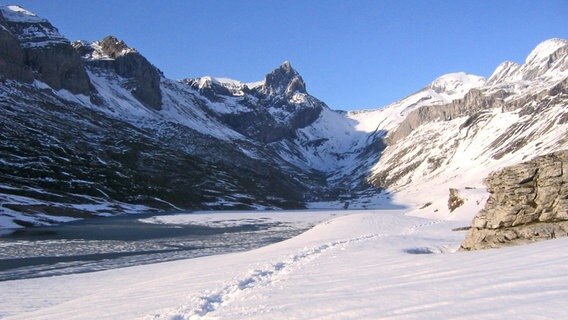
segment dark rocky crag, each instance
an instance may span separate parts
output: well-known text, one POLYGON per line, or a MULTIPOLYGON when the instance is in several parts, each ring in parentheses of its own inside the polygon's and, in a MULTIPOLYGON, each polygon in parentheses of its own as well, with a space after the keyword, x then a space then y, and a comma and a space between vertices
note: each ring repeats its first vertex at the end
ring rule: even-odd
POLYGON ((485 207, 474 219, 470 230, 461 246, 461 250, 475 250, 521 244, 564 236, 568 236, 568 151, 561 151, 538 157, 526 162, 505 168, 490 175, 486 180, 490 196, 485 207))
POLYGON ((98 43, 102 54, 108 57, 108 59, 88 59, 92 56, 95 49, 86 43, 81 41, 74 42, 73 46, 80 55, 85 58, 85 63, 90 66, 114 71, 115 73, 124 78, 130 79, 129 87, 135 97, 141 102, 148 107, 156 110, 160 110, 162 106, 162 96, 160 86, 161 72, 139 53, 135 50, 127 46, 124 41, 120 40, 113 36, 108 36, 98 43))
POLYGON ((33 81, 33 75, 30 67, 25 64, 26 57, 24 50, 20 45, 17 38, 9 31, 5 28, 6 22, 0 12, 0 38, 0 78, 5 79, 12 79, 23 82, 30 83, 33 81))
POLYGON ((90 95, 94 89, 85 70, 83 62, 68 40, 61 36, 56 28, 51 25, 47 20, 25 14, 16 17, 8 15, 10 11, 0 11, 0 46, 4 50, 0 50, 0 65, 3 77, 26 82, 33 82, 29 70, 33 72, 34 78, 45 83, 55 90, 65 89, 74 94, 81 94, 90 95))
MULTIPOLYGON (((220 115, 219 119, 234 130, 250 138, 266 143, 276 142, 285 139, 296 139, 296 131, 309 125, 317 120, 323 109, 327 107, 323 102, 309 95, 306 90, 306 86, 300 74, 293 68, 289 62, 285 61, 282 65, 267 74, 262 85, 254 88, 248 88, 244 83, 238 94, 244 94, 244 100, 242 104, 248 108, 247 112, 232 113, 220 115), (298 102, 295 96, 300 97, 298 102)), ((223 102, 226 98, 234 97, 233 93, 225 87, 213 81, 200 81, 196 79, 185 79, 184 83, 197 90, 211 102, 223 102)))

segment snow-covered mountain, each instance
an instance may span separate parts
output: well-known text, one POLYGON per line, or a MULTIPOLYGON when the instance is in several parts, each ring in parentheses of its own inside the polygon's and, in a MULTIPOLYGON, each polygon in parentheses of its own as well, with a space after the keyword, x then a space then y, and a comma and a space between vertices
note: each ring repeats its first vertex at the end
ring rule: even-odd
POLYGON ((522 66, 508 61, 500 66, 489 79, 463 73, 454 73, 442 76, 414 94, 383 108, 353 112, 335 111, 309 93, 301 76, 288 61, 267 74, 263 80, 253 83, 208 76, 177 81, 168 79, 138 51, 112 35, 99 41, 69 41, 46 20, 20 7, 7 6, 0 8, 0 120, 2 124, 0 150, 0 224, 7 226, 39 224, 90 216, 163 209, 242 208, 290 208, 336 206, 366 207, 392 205, 426 207, 416 214, 446 215, 447 188, 456 187, 470 200, 458 211, 473 210, 471 204, 483 197, 481 181, 490 170, 540 154, 566 147, 568 48, 567 40, 556 39, 545 41, 532 52, 522 66))
MULTIPOLYGON (((568 148, 568 40, 552 39, 540 44, 532 51, 522 66, 507 61, 499 66, 488 81, 471 89, 462 97, 447 103, 426 104, 409 112, 388 137, 389 145, 373 168, 368 180, 374 184, 387 187, 398 195, 398 201, 418 206, 417 215, 447 217, 447 200, 448 188, 457 188, 470 203, 456 212, 455 216, 465 215, 471 217, 483 206, 486 196, 482 180, 494 170, 554 151, 568 148)), ((385 110, 396 108, 398 103, 385 110)))

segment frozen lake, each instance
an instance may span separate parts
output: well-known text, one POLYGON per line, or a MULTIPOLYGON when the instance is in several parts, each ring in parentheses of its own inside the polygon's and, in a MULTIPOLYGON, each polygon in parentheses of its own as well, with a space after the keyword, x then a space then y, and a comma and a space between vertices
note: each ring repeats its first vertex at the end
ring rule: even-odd
POLYGON ((248 250, 260 247, 296 236, 319 222, 337 214, 321 211, 257 211, 253 212, 209 212, 169 215, 133 215, 85 220, 49 227, 19 229, 12 233, 0 237, 0 281, 96 271, 130 266, 248 250))

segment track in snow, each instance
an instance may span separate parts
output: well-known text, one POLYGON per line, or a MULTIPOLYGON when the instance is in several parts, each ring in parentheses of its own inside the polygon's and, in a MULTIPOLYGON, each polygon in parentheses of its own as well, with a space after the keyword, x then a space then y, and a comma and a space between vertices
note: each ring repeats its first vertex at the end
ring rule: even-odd
MULTIPOLYGON (((363 236, 335 241, 310 248, 305 248, 298 253, 287 257, 281 261, 253 270, 246 276, 230 283, 217 290, 205 292, 202 296, 196 297, 192 297, 189 304, 180 307, 176 310, 163 314, 157 314, 149 317, 146 319, 159 320, 192 320, 205 319, 218 309, 229 304, 236 299, 241 297, 246 294, 251 294, 253 289, 267 286, 279 280, 281 276, 299 268, 309 263, 328 251, 336 249, 344 249, 350 245, 383 237, 389 235, 381 234, 371 234, 363 236)), ((399 235, 405 236, 413 234, 419 229, 441 223, 441 220, 434 220, 410 226, 399 235)), ((441 253, 455 251, 447 248, 427 248, 429 253, 441 253)), ((416 253, 411 250, 406 253, 416 253)), ((418 250, 423 248, 413 248, 418 250)))
POLYGON ((249 293, 255 288, 267 286, 278 280, 280 275, 287 273, 312 261, 327 251, 339 248, 345 248, 352 244, 377 238, 384 236, 380 234, 372 234, 354 238, 336 241, 311 248, 305 248, 299 253, 263 268, 256 269, 252 271, 244 278, 234 281, 218 290, 206 293, 199 297, 192 298, 189 305, 180 307, 175 311, 165 314, 158 314, 150 317, 147 319, 164 320, 177 320, 200 319, 217 310, 221 307, 228 304, 238 296, 249 293))

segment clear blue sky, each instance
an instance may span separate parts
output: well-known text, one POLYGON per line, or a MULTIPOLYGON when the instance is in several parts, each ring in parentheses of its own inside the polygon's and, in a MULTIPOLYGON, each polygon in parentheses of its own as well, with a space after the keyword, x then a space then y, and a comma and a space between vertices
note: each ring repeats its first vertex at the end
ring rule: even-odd
POLYGON ((18 4, 49 20, 69 39, 99 40, 108 35, 114 35, 137 49, 170 78, 177 79, 207 75, 232 78, 244 81, 256 81, 288 59, 304 78, 309 92, 333 108, 348 110, 383 106, 423 87, 442 74, 461 71, 488 77, 503 60, 522 62, 533 48, 542 41, 553 37, 568 38, 568 0, 464 1, 409 0, 399 1, 328 0, 324 1, 266 0, 251 1, 181 0, 156 1, 146 0, 68 0, 32 0, 10 1, 0 0, 2 4, 18 4))

